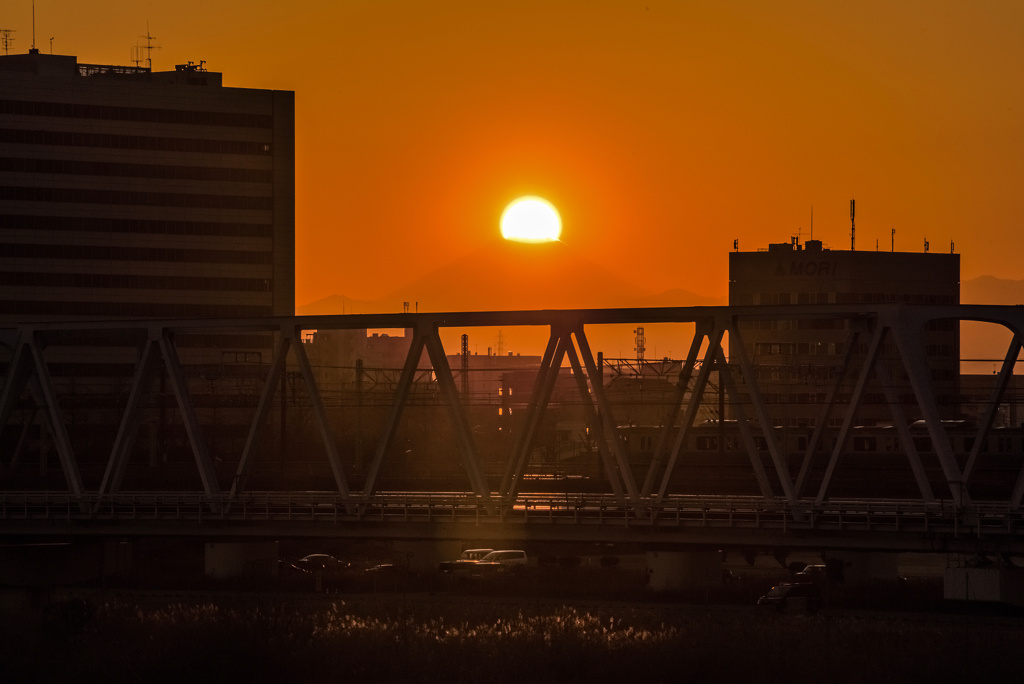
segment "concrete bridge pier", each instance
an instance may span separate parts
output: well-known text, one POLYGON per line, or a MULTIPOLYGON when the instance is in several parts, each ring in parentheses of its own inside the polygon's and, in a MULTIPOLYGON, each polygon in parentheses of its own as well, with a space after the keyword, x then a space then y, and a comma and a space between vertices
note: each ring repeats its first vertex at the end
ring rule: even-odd
POLYGON ((898 567, 898 554, 889 552, 845 551, 829 551, 825 556, 825 562, 831 574, 834 568, 838 568, 842 575, 833 578, 848 585, 863 583, 872 580, 898 580, 899 576, 898 567))
POLYGON ((667 592, 678 591, 689 588, 712 586, 721 582, 723 562, 720 551, 651 551, 646 553, 646 565, 649 588, 657 592, 667 592))
POLYGON ((1024 569, 1017 567, 1008 567, 995 565, 980 567, 963 566, 946 568, 943 577, 943 595, 945 599, 961 601, 983 601, 1004 603, 1016 606, 1024 606, 1024 569))
POLYGON ((395 555, 394 563, 415 573, 427 573, 439 570, 438 566, 441 561, 459 558, 462 551, 462 544, 457 541, 449 541, 432 540, 428 541, 397 541, 393 544, 392 549, 395 555))
POLYGON ((205 544, 205 573, 207 577, 218 579, 276 579, 278 570, 277 565, 279 557, 278 542, 274 541, 245 542, 209 542, 205 544))

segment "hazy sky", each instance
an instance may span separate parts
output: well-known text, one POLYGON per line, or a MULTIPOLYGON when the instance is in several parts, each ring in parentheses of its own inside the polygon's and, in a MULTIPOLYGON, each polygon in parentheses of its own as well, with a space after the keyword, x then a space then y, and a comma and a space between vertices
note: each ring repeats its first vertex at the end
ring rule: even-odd
MULTIPOLYGON (((154 69, 202 59, 231 86, 295 90, 297 113, 297 301, 300 305, 335 293, 373 299, 495 240, 504 205, 521 194, 542 195, 559 208, 564 222, 563 240, 578 252, 653 292, 677 287, 720 297, 727 291, 727 253, 737 238, 741 249, 752 250, 809 231, 813 205, 814 237, 835 248, 850 248, 849 199, 857 199, 857 249, 888 249, 892 227, 897 250, 920 251, 926 238, 934 251, 960 251, 964 280, 985 274, 1021 280, 1020 256, 1024 251, 1024 2, 973 1, 598 1, 243 1, 36 0, 36 45, 44 52, 76 54, 81 62, 131 64, 131 48, 148 29, 155 36, 154 69)), ((31 0, 8 0, 0 13, 0 28, 16 29, 13 52, 25 52, 32 44, 31 0)))

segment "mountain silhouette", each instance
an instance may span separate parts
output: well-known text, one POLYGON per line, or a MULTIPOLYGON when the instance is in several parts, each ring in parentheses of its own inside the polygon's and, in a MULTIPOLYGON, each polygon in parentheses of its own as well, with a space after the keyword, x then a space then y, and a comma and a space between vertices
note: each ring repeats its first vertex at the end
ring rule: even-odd
MULTIPOLYGON (((442 311, 449 310, 472 311, 563 308, 606 308, 636 306, 651 293, 641 285, 620 276, 603 266, 587 260, 563 242, 527 244, 502 240, 483 247, 395 290, 382 300, 386 303, 400 301, 418 302, 419 311, 442 311)), ((611 255, 617 272, 630 265, 619 254, 611 255)))

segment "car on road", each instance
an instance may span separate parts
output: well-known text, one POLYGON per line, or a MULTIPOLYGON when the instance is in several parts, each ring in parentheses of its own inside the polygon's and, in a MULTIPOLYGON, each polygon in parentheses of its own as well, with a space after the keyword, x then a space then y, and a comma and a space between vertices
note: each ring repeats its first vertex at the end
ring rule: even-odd
POLYGON ((496 550, 489 553, 479 560, 473 567, 474 574, 479 575, 508 574, 518 573, 525 569, 528 561, 525 551, 521 550, 496 550))
POLYGON ((766 594, 758 599, 757 606, 773 609, 778 612, 803 613, 816 612, 822 606, 822 595, 819 586, 813 583, 796 583, 784 582, 775 586, 766 594))
POLYGON ((443 561, 439 564, 439 571, 446 573, 453 573, 463 571, 470 569, 477 564, 480 560, 493 551, 492 549, 486 549, 479 548, 464 550, 459 559, 443 561))

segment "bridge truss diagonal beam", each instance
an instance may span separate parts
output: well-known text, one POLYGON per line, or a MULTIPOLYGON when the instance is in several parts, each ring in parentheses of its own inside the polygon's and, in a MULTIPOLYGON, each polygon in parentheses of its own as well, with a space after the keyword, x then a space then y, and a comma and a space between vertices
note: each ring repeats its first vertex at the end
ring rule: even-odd
POLYGON ((35 375, 30 378, 31 386, 45 407, 44 417, 55 443, 63 472, 70 491, 76 496, 80 496, 85 492, 77 462, 66 428, 64 418, 41 346, 36 336, 30 336, 25 340, 34 363, 35 375))
POLYGON ((612 415, 611 406, 606 397, 602 383, 595 380, 599 377, 599 372, 582 324, 578 324, 574 332, 581 358, 591 381, 591 389, 599 411, 608 444, 613 455, 628 498, 634 503, 639 503, 639 494, 632 471, 625 456, 612 415))
POLYGON ((140 425, 138 416, 144 395, 151 383, 154 370, 157 366, 160 353, 158 338, 150 337, 144 344, 125 408, 98 493, 101 496, 118 493, 122 481, 130 452, 134 444, 140 425))
POLYGON ((259 444, 266 420, 272 406, 273 398, 286 367, 289 348, 295 338, 290 335, 282 335, 276 350, 266 379, 257 403, 257 408, 252 420, 236 471, 230 492, 232 499, 244 490, 255 451, 259 444))
POLYGON ((548 338, 528 404, 525 419, 515 440, 513 450, 507 464, 500 487, 502 498, 514 498, 529 459, 529 454, 537 427, 550 399, 565 352, 565 331, 560 327, 551 326, 548 338))
POLYGON ((207 444, 187 385, 187 381, 174 346, 169 334, 165 331, 159 338, 159 344, 166 370, 173 389, 203 486, 207 495, 220 495, 220 489, 207 444))
POLYGON ((876 328, 869 343, 866 357, 862 366, 852 395, 824 475, 815 501, 816 505, 821 505, 825 498, 840 457, 844 449, 867 383, 874 365, 885 334, 885 329, 880 323, 876 328))
MULTIPOLYGON (((715 368, 717 355, 724 335, 724 330, 707 325, 696 330, 690 353, 695 357, 706 337, 708 343, 698 375, 667 459, 658 492, 657 498, 661 500, 665 496, 684 442, 698 412, 711 371, 715 368)), ((659 475, 655 468, 660 468, 660 464, 653 461, 645 481, 653 484, 659 475)), ((671 424, 663 427, 663 437, 672 428, 671 424)), ((650 494, 645 485, 644 495, 650 494)))
MULTIPOLYGON (((706 323, 700 323, 695 326, 695 331, 683 366, 680 371, 673 397, 663 420, 663 426, 659 434, 655 449, 641 489, 641 495, 645 497, 650 495, 654 488, 657 478, 663 467, 675 423, 686 396, 703 340, 709 337, 711 333, 710 326, 706 323)), ((725 418, 720 415, 719 420, 725 418)), ((686 429, 680 426, 680 430, 686 429)))
POLYGON ((891 330, 918 403, 918 407, 924 419, 941 467, 948 483, 952 499, 960 506, 969 501, 969 496, 965 489, 961 471, 955 460, 949 439, 943 426, 931 385, 931 380, 920 335, 926 321, 907 315, 890 316, 891 330))
POLYGON ((292 339, 291 346, 300 370, 300 373, 311 401, 312 409, 327 455, 338 492, 346 501, 349 495, 349 488, 335 441, 330 431, 326 413, 322 399, 313 375, 307 355, 301 341, 295 339, 296 330, 292 328, 289 335, 292 339))
MULTIPOLYGON (((617 431, 611 434, 606 434, 604 422, 599 415, 599 411, 595 405, 591 389, 588 385, 588 377, 583 368, 575 347, 568 338, 567 354, 573 372, 584 409, 588 424, 594 426, 599 453, 614 495, 618 500, 623 501, 625 495, 622 477, 613 454, 610 440, 618 441, 619 437, 617 431)), ((591 384, 602 384, 591 377, 591 384)))
POLYGON ((439 336, 436 329, 424 337, 425 346, 442 392, 447 398, 451 420, 454 428, 462 462, 473 490, 482 501, 490 500, 490 491, 482 472, 480 460, 449 364, 439 336))
POLYGON ((923 500, 929 503, 935 502, 935 497, 930 483, 928 479, 916 445, 911 434, 908 421, 902 404, 892 383, 887 361, 879 357, 875 364, 875 372, 882 387, 902 445, 923 500))
POLYGON ((862 332, 856 329, 852 329, 846 340, 844 357, 835 378, 819 411, 795 484, 795 492, 798 497, 803 496, 807 479, 814 464, 816 453, 824 435, 827 424, 833 408, 848 371, 851 367, 854 353, 862 332))
POLYGON ((734 402, 737 422, 741 438, 750 461, 751 466, 763 497, 767 500, 774 500, 774 494, 769 479, 762 463, 759 451, 750 424, 747 420, 735 378, 726 361, 724 350, 719 343, 714 350, 716 363, 720 364, 720 382, 734 402))
MULTIPOLYGON (((1011 377, 1012 378, 1017 359, 1022 347, 1020 333, 1015 330, 1000 370, 998 374, 989 400, 978 428, 978 433, 963 472, 963 478, 965 482, 969 482, 983 445, 986 441, 995 419, 996 414, 1001 404, 1011 377)), ((1020 474, 1024 478, 1024 469, 1020 474)))
POLYGON ((739 360, 743 378, 751 398, 756 418, 760 426, 782 490, 787 501, 794 504, 797 500, 788 467, 783 457, 769 416, 757 383, 756 373, 749 361, 743 347, 742 337, 739 328, 734 319, 728 323, 727 331, 730 336, 731 346, 739 360))
POLYGON ((394 398, 380 435, 373 459, 370 464, 365 480, 363 494, 368 497, 374 493, 376 485, 376 480, 387 451, 393 439, 414 379, 417 373, 417 369, 425 344, 424 335, 417 328, 414 333, 394 398))

